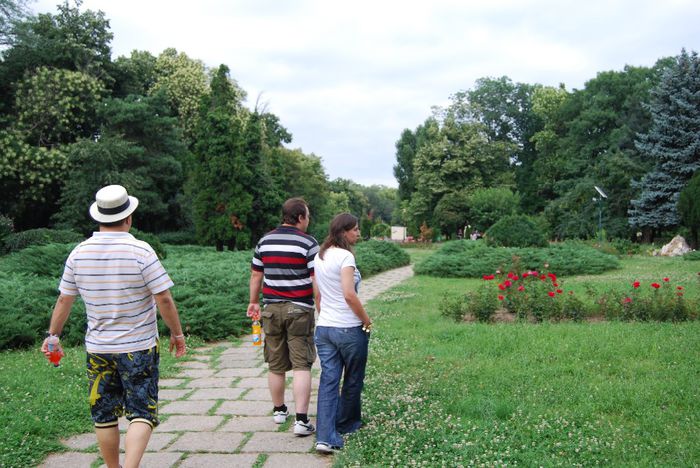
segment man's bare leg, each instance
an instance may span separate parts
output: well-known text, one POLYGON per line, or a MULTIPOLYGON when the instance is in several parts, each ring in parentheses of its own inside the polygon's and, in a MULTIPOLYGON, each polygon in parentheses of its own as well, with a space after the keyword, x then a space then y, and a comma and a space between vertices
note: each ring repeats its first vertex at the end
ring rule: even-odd
POLYGON ((268 384, 273 406, 277 407, 284 404, 285 381, 286 377, 285 373, 278 373, 268 372, 268 384))
POLYGON ((96 433, 99 446, 102 457, 105 463, 108 468, 119 468, 119 430, 117 425, 112 427, 100 428, 95 428, 96 433))
POLYGON ((125 447, 125 459, 124 468, 138 468, 151 436, 152 430, 152 426, 145 422, 136 420, 131 422, 126 434, 125 447))
POLYGON ((307 414, 308 410, 311 386, 311 374, 310 370, 293 370, 293 391, 295 403, 295 412, 298 413, 307 414))

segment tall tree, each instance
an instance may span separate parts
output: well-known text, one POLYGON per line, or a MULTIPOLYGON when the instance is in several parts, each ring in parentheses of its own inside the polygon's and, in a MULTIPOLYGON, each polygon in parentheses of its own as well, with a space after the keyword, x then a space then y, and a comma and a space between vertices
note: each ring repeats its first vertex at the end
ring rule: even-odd
POLYGON ((250 216, 253 206, 252 186, 255 182, 254 174, 246 159, 245 138, 247 116, 243 110, 237 94, 230 81, 228 66, 220 65, 211 81, 211 92, 202 99, 197 126, 193 134, 195 161, 190 187, 193 203, 194 222, 198 238, 203 243, 216 245, 217 250, 222 250, 225 244, 231 249, 247 248, 251 242, 250 216))
POLYGON ((2 112, 9 112, 14 101, 13 84, 22 79, 26 73, 31 73, 39 67, 57 68, 84 73, 100 80, 106 88, 111 88, 114 80, 110 74, 111 60, 111 52, 110 43, 113 36, 109 29, 109 21, 104 17, 104 13, 88 10, 81 12, 79 8, 81 2, 77 1, 74 7, 67 1, 59 5, 57 14, 40 14, 17 24, 14 29, 15 37, 10 48, 3 52, 0 67, 0 97, 3 107, 2 112))
POLYGON ((14 29, 18 23, 25 19, 28 15, 28 11, 27 6, 28 0, 0 0, 0 46, 8 46, 12 44, 14 37, 14 29))
POLYGON ((682 225, 686 227, 690 230, 694 248, 698 249, 698 233, 700 230, 700 172, 698 172, 689 182, 679 195, 678 210, 681 220, 682 225))
POLYGON ((649 108, 652 115, 652 127, 646 132, 640 133, 636 146, 645 159, 654 164, 654 169, 644 177, 638 185, 641 191, 640 195, 631 202, 629 221, 630 225, 648 230, 664 230, 678 225, 680 220, 677 209, 677 204, 680 192, 700 166, 700 60, 696 52, 688 53, 684 48, 671 66, 666 69, 659 83, 651 92, 652 100, 649 108))

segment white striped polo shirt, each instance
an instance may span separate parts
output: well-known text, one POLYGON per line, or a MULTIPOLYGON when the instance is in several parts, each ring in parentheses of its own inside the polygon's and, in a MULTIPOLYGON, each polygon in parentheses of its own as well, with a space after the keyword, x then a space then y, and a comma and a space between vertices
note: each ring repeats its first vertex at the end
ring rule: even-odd
POLYGON ((92 353, 123 353, 148 349, 155 346, 158 335, 156 303, 153 295, 173 287, 173 283, 150 245, 134 238, 131 234, 123 232, 94 232, 92 237, 78 245, 68 257, 59 286, 60 293, 67 295, 80 295, 85 305, 87 315, 86 350, 92 353))

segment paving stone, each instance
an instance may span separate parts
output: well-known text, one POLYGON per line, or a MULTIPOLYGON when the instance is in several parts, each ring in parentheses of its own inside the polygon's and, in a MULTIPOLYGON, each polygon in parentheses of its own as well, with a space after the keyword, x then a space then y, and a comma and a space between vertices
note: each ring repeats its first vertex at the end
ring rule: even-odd
MULTIPOLYGON (((271 401, 270 393, 268 388, 253 388, 243 395, 242 400, 253 401, 271 401)), ((291 389, 286 389, 284 397, 286 401, 293 401, 293 393, 291 389)))
POLYGON ((215 377, 256 377, 260 376, 263 371, 260 367, 253 367, 249 368, 229 368, 223 369, 219 371, 214 374, 215 377))
POLYGON ((245 437, 243 433, 219 432, 186 432, 171 446, 167 449, 168 451, 225 452, 231 453, 235 452, 245 437))
POLYGON ((98 443, 97 442, 96 434, 93 432, 73 436, 66 439, 61 440, 62 444, 72 449, 77 450, 84 450, 98 443))
POLYGON ((217 402, 213 400, 198 400, 194 401, 188 400, 182 400, 180 401, 176 401, 165 404, 160 410, 161 413, 168 414, 198 414, 205 415, 217 402))
POLYGON ((43 464, 38 466, 45 468, 65 468, 88 467, 99 458, 96 453, 66 452, 62 453, 50 454, 45 460, 43 464))
POLYGON ((236 386, 240 388, 268 388, 268 381, 267 377, 246 377, 237 382, 236 386))
POLYGON ((222 356, 218 362, 217 367, 221 369, 228 368, 247 368, 260 366, 262 363, 262 359, 252 358, 240 358, 236 359, 232 354, 228 356, 222 356))
MULTIPOLYGON (((173 466, 182 457, 183 453, 169 452, 146 452, 143 456, 139 468, 160 468, 173 466)), ((125 461, 125 457, 122 453, 120 456, 120 463, 123 467, 125 461)), ((100 468, 107 467, 103 463, 100 468)))
POLYGON ((237 400, 245 390, 240 388, 204 388, 196 390, 192 395, 188 396, 188 400, 216 400, 220 399, 231 400, 237 400))
POLYGON ((262 431, 275 432, 280 426, 274 422, 271 415, 265 416, 234 416, 224 425, 217 431, 226 432, 245 432, 262 431))
POLYGON ((262 359, 263 354, 262 349, 259 349, 250 345, 244 345, 246 346, 228 348, 221 353, 221 356, 234 355, 242 355, 252 357, 261 357, 262 359))
POLYGON ((200 468, 223 467, 252 467, 257 460, 258 454, 191 454, 179 464, 179 468, 200 468))
MULTIPOLYGON (((315 398, 311 398, 309 402, 309 406, 307 412, 308 415, 314 415, 314 417, 317 413, 317 401, 315 398)), ((295 404, 293 400, 289 400, 286 404, 287 404, 290 415, 292 415, 296 413, 295 406, 295 404)))
POLYGON ((174 415, 169 417, 166 421, 160 424, 157 429, 160 432, 193 431, 212 431, 224 421, 223 416, 205 416, 199 415, 195 416, 189 415, 174 415))
POLYGON ((207 378, 194 379, 186 385, 190 388, 222 388, 231 387, 234 379, 232 378, 222 378, 211 377, 207 378))
POLYGON ((207 362, 211 361, 212 357, 211 355, 191 355, 190 358, 192 360, 203 362, 207 362))
POLYGON ((189 389, 160 389, 158 393, 158 397, 159 401, 177 400, 183 397, 193 390, 189 389))
POLYGON ((284 453, 285 454, 274 453, 269 455, 263 467, 266 468, 286 468, 293 467, 316 468, 326 468, 332 466, 333 457, 320 455, 308 454, 284 453))
POLYGON ((206 363, 198 361, 183 361, 185 362, 180 362, 178 363, 179 367, 191 369, 208 369, 209 365, 206 363))
POLYGON ((169 379, 160 379, 159 382, 159 387, 176 387, 180 385, 184 382, 185 382, 185 379, 180 379, 173 378, 169 379))
POLYGON ((258 452, 271 453, 288 452, 305 453, 310 451, 315 444, 315 436, 301 437, 295 437, 291 431, 287 432, 258 432, 254 433, 250 440, 242 447, 241 452, 258 452))
POLYGON ((216 371, 213 369, 185 369, 178 372, 177 376, 187 378, 204 378, 213 376, 216 371))
POLYGON ((252 416, 266 415, 272 411, 272 407, 269 401, 226 401, 216 410, 216 414, 230 414, 252 416))

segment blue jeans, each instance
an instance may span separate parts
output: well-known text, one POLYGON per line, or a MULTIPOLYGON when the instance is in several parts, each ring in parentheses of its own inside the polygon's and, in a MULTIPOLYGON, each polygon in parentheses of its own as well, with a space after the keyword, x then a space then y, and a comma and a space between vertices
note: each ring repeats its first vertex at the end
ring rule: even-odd
POLYGON ((321 364, 321 373, 318 394, 317 423, 317 441, 341 448, 344 444, 341 434, 356 432, 361 426, 361 392, 363 388, 368 351, 369 335, 362 330, 361 326, 346 328, 327 327, 317 326, 314 338, 321 364), (339 394, 341 376, 343 376, 342 390, 339 394))

